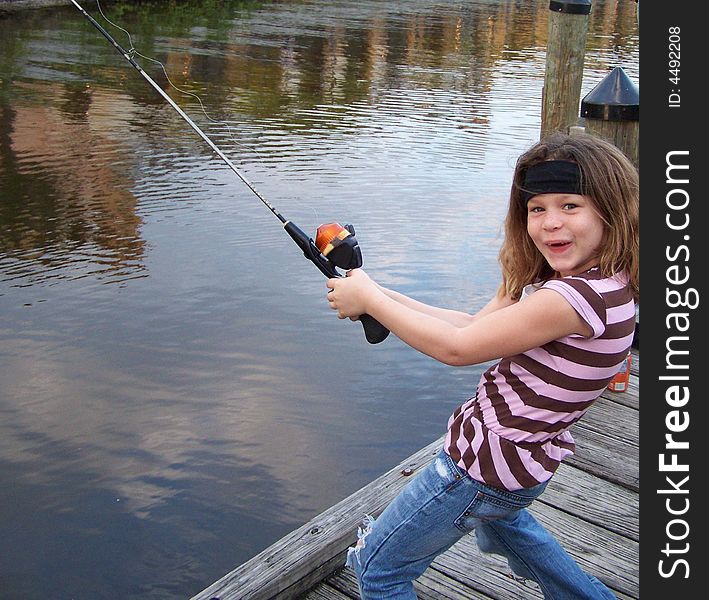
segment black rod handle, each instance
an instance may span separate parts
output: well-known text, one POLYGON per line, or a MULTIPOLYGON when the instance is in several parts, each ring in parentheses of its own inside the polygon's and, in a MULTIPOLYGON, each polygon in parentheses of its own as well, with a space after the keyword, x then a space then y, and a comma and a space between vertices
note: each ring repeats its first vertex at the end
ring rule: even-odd
POLYGON ((374 318, 367 314, 363 314, 358 318, 362 323, 367 341, 371 344, 376 344, 385 340, 389 336, 390 331, 374 318))

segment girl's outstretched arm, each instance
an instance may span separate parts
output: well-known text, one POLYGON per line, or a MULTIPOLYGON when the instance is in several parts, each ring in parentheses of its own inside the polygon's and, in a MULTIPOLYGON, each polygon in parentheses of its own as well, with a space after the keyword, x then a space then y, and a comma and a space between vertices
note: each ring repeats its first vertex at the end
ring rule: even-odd
POLYGON ((402 305, 406 306, 418 312, 432 316, 458 327, 463 327, 469 324, 480 315, 497 309, 512 303, 513 301, 496 296, 484 307, 475 314, 471 314, 461 311, 433 306, 414 299, 401 293, 376 284, 379 289, 390 298, 402 305))
POLYGON ((407 344, 443 363, 458 366, 475 364, 525 351, 573 333, 585 335, 590 334, 590 328, 562 296, 551 290, 540 290, 521 302, 514 302, 507 298, 498 296, 473 317, 469 317, 465 324, 443 318, 440 310, 408 300, 400 302, 375 283, 362 270, 353 270, 344 278, 328 280, 328 301, 340 318, 356 317, 364 313, 371 315, 407 344))

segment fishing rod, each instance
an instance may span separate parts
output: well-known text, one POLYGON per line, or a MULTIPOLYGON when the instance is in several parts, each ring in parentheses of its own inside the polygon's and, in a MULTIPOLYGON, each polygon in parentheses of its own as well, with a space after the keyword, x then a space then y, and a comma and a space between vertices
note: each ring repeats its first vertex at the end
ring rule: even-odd
MULTIPOLYGON (((188 124, 237 176, 247 187, 281 222, 285 230, 300 248, 304 254, 327 278, 343 277, 337 268, 348 270, 361 267, 362 263, 361 250, 355 236, 354 226, 347 224, 343 226, 337 223, 324 224, 318 227, 315 241, 291 221, 285 219, 265 197, 247 179, 224 153, 202 130, 142 68, 129 53, 75 0, 70 0, 74 5, 90 22, 188 124)), ((359 320, 363 325, 365 336, 368 342, 374 344, 382 342, 389 335, 389 330, 368 314, 359 315, 359 320)))

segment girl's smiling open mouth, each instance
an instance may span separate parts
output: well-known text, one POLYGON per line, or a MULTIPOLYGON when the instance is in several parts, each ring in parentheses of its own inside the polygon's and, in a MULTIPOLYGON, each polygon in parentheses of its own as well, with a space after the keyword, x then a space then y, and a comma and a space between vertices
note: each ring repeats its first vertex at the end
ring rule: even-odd
POLYGON ((544 243, 552 252, 557 253, 562 253, 571 246, 571 241, 552 241, 544 243))

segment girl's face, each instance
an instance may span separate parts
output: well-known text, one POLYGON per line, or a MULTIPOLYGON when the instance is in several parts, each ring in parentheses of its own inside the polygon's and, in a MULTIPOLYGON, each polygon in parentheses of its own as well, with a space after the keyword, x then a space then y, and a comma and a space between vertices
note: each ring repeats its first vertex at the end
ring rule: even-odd
POLYGON ((595 266, 605 231, 604 224, 589 197, 576 194, 556 193, 547 193, 534 196, 527 203, 527 232, 552 269, 563 276, 580 274, 595 266))

